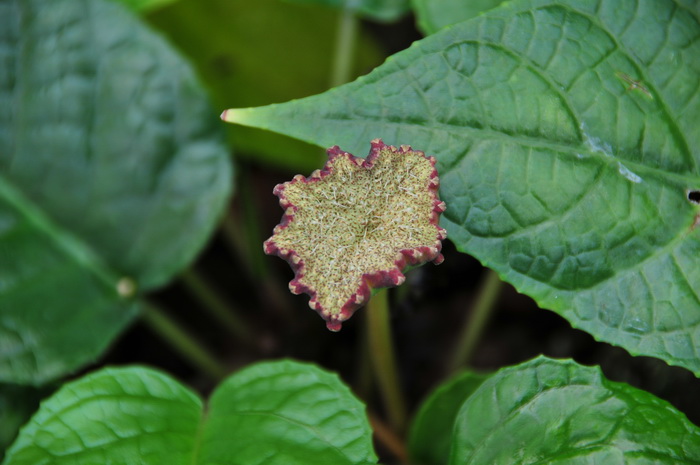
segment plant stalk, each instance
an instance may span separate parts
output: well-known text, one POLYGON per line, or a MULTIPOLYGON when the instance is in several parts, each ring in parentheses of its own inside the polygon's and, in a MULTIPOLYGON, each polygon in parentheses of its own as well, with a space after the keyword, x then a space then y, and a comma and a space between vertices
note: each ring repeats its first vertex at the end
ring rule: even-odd
POLYGON ((449 372, 452 373, 467 365, 480 338, 498 297, 502 286, 502 282, 497 274, 492 269, 486 269, 486 275, 483 279, 470 315, 466 320, 466 323, 463 329, 449 367, 449 372))
POLYGON ((145 302, 142 317, 143 322, 160 337, 170 345, 170 347, 181 355, 194 366, 214 379, 218 381, 222 379, 227 375, 229 370, 222 364, 197 341, 195 337, 190 334, 167 315, 165 311, 151 302, 145 302))
POLYGON ((388 292, 384 288, 370 299, 366 314, 369 347, 375 376, 383 399, 390 424, 394 430, 400 433, 404 430, 407 417, 404 396, 400 386, 399 377, 393 343, 393 338, 391 330, 388 300, 388 292))
POLYGON ((206 311, 233 335, 237 339, 247 344, 252 344, 251 332, 246 323, 239 318, 236 312, 206 280, 202 276, 193 266, 180 275, 181 280, 188 290, 200 303, 200 307, 206 311))
POLYGON ((357 34, 359 24, 355 13, 345 5, 340 13, 338 24, 336 31, 335 48, 333 55, 334 59, 333 63, 330 83, 331 87, 336 87, 349 81, 352 77, 352 67, 357 34))

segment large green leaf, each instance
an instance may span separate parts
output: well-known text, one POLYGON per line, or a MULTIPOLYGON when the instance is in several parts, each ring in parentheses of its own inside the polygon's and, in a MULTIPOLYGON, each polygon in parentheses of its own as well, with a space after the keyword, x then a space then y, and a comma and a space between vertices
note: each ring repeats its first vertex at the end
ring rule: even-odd
POLYGON ((431 34, 448 25, 451 25, 471 18, 482 12, 494 8, 500 4, 505 0, 412 0, 418 27, 426 35, 431 34))
POLYGON ((288 2, 306 3, 322 5, 337 8, 346 8, 368 18, 381 21, 395 21, 408 12, 410 8, 409 0, 284 0, 288 2))
POLYGON ((107 463, 172 464, 208 464, 255 465, 259 464, 310 465, 377 463, 372 447, 371 433, 363 406, 337 377, 311 365, 288 361, 262 363, 245 369, 229 378, 214 392, 205 414, 201 400, 196 395, 173 379, 154 370, 137 367, 104 369, 66 385, 42 405, 39 411, 21 431, 17 440, 8 451, 4 465, 81 464, 107 463))
POLYGON ((459 250, 472 254, 524 293, 534 297, 543 308, 552 309, 597 338, 623 347, 633 353, 655 356, 700 373, 700 270, 697 259, 700 249, 700 206, 688 200, 689 190, 700 188, 700 46, 699 1, 625 0, 574 1, 517 0, 435 34, 396 55, 366 77, 323 94, 285 104, 226 112, 227 120, 285 133, 324 146, 337 144, 351 153, 364 154, 371 139, 381 137, 390 144, 409 144, 436 156, 441 177, 441 194, 448 207, 441 221, 459 250))
MULTIPOLYGON (((337 22, 337 12, 308 5, 297 5, 275 0, 180 0, 147 16, 149 22, 167 35, 170 40, 191 59, 205 83, 210 88, 215 105, 219 108, 218 115, 225 108, 232 106, 251 106, 303 97, 328 89, 332 65, 337 22)), ((324 160, 323 152, 296 140, 281 136, 271 138, 262 131, 246 128, 229 126, 230 136, 239 157, 252 157, 255 161, 277 165, 296 170, 311 170, 324 160)), ((379 64, 382 58, 377 46, 368 35, 358 36, 352 75, 357 76, 379 64)))
POLYGON ((408 446, 412 463, 418 463, 424 465, 443 465, 448 462, 452 440, 452 429, 461 406, 464 402, 489 376, 466 371, 455 376, 439 386, 421 406, 412 423, 408 442, 408 446))
POLYGON ((190 68, 166 43, 143 26, 119 4, 98 0, 0 0, 0 180, 0 380, 24 383, 41 383, 93 360, 134 316, 133 289, 146 290, 162 285, 192 260, 211 232, 230 192, 231 169, 220 126, 190 68))
POLYGON ((463 403, 454 424, 449 464, 495 465, 502 464, 651 464, 700 464, 700 429, 669 404, 644 391, 605 379, 597 368, 584 367, 572 362, 539 358, 518 366, 502 370, 481 384, 463 403))

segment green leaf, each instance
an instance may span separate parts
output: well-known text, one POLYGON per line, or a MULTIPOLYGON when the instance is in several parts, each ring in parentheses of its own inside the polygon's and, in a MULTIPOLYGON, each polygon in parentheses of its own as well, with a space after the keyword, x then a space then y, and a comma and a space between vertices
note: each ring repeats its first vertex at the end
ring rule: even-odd
POLYGON ((458 23, 476 16, 480 13, 496 7, 501 4, 505 0, 412 0, 418 27, 424 35, 429 35, 446 26, 458 23))
POLYGON ((648 393, 624 384, 611 382, 603 377, 599 369, 580 366, 572 361, 557 361, 541 357, 515 367, 503 369, 486 380, 464 403, 458 413, 453 431, 450 464, 532 464, 537 463, 560 464, 646 464, 650 463, 679 464, 700 463, 700 430, 669 404, 648 393))
POLYGON ((409 452, 413 463, 419 463, 425 465, 444 465, 448 462, 452 438, 452 431, 455 420, 462 404, 490 375, 481 374, 465 371, 455 376, 438 387, 421 406, 411 426, 408 443, 409 452))
POLYGON ((409 0, 284 0, 288 2, 315 4, 341 9, 346 8, 368 18, 379 21, 388 22, 396 21, 408 12, 410 8, 409 0))
POLYGON ((700 43, 699 2, 666 0, 578 1, 521 0, 513 2, 427 37, 359 80, 314 97, 268 107, 228 111, 225 116, 230 121, 285 133, 323 146, 338 145, 350 153, 363 153, 371 139, 381 136, 387 144, 409 144, 438 158, 442 197, 448 207, 441 221, 459 250, 474 255, 520 291, 535 298, 541 307, 554 310, 598 339, 621 346, 632 353, 654 356, 700 373, 700 270, 696 259, 700 253, 700 207, 688 199, 688 190, 700 189, 700 43))
MULTIPOLYGON (((324 91, 329 87, 337 22, 337 12, 306 5, 292 4, 275 0, 180 0, 151 14, 147 18, 152 25, 163 32, 193 63, 209 89, 219 114, 225 108, 233 106, 251 106, 303 97, 324 91)), ((283 136, 271 137, 269 133, 248 128, 228 126, 237 157, 246 157, 255 161, 296 170, 311 170, 323 163, 325 156, 317 148, 283 136)), ((375 42, 367 34, 358 38, 352 72, 355 77, 379 64, 383 58, 375 42)))
POLYGON ((259 363, 231 376, 213 394, 206 412, 199 398, 172 378, 150 369, 138 367, 104 369, 66 385, 42 405, 39 411, 23 429, 7 455, 4 465, 81 464, 106 463, 255 465, 260 464, 337 464, 376 463, 371 440, 371 431, 362 405, 336 376, 311 365, 288 361, 259 363))
POLYGON ((231 170, 221 128, 190 68, 163 40, 152 33, 119 4, 99 0, 0 0, 0 46, 4 64, 0 73, 0 310, 0 380, 39 384, 93 360, 135 316, 134 287, 144 292, 164 284, 193 259, 212 231, 230 193, 231 170))

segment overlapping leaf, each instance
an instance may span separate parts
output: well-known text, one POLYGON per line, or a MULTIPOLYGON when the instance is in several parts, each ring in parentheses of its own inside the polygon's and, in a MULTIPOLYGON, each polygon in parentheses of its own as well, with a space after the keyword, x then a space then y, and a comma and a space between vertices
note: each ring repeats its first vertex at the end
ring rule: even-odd
POLYGON ((449 464, 493 465, 546 463, 553 464, 646 464, 650 463, 681 464, 700 463, 700 429, 669 404, 648 393, 623 384, 611 382, 604 378, 598 369, 581 366, 573 362, 539 358, 518 366, 502 370, 485 381, 472 393, 465 391, 465 400, 458 412, 452 431, 452 440, 449 464))
POLYGON ((166 375, 147 368, 107 368, 66 385, 42 405, 39 411, 23 429, 6 456, 4 465, 123 463, 158 464, 217 464, 255 465, 259 464, 312 465, 377 463, 372 447, 371 433, 362 405, 335 376, 310 365, 287 361, 258 364, 233 375, 214 392, 205 415, 202 402, 197 395, 166 375))
POLYGON ((210 233, 230 192, 231 167, 215 115, 188 65, 162 40, 140 24, 129 12, 116 3, 99 0, 0 0, 0 51, 4 63, 0 70, 0 379, 20 383, 42 383, 95 359, 135 315, 134 294, 162 285, 192 260, 210 233))
POLYGON ((441 196, 449 206, 442 223, 459 249, 474 255, 519 289, 599 339, 622 346, 633 353, 651 355, 700 373, 700 270, 697 259, 700 252, 700 209, 692 192, 700 188, 700 30, 699 1, 649 0, 601 0, 586 2, 570 0, 518 0, 430 36, 392 58, 369 75, 324 94, 284 104, 227 112, 231 121, 281 132, 324 146, 338 144, 351 152, 360 152, 370 139, 381 137, 390 144, 409 144, 437 157, 442 184, 441 196))

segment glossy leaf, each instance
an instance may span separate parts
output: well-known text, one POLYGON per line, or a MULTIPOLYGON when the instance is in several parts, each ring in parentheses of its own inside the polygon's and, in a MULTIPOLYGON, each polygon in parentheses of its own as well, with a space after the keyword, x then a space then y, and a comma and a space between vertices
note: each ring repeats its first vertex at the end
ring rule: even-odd
POLYGON ((137 21, 125 8, 113 2, 98 0, 0 0, 0 48, 5 65, 0 69, 0 380, 40 384, 93 360, 135 316, 134 295, 164 284, 193 259, 214 227, 230 192, 231 169, 220 126, 191 70, 167 44, 137 21))
POLYGON ((500 5, 505 0, 412 0, 413 5, 416 17, 418 27, 425 35, 429 35, 446 26, 458 23, 476 16, 481 13, 500 5))
MULTIPOLYGON (((147 18, 152 25, 164 33, 195 65, 199 74, 210 90, 219 115, 225 108, 233 106, 251 106, 303 97, 326 90, 329 85, 337 23, 337 12, 309 5, 292 4, 278 0, 179 0, 173 4, 152 13, 147 18)), ((264 132, 248 128, 228 126, 237 157, 245 157, 257 162, 302 171, 311 171, 324 162, 325 154, 317 148, 283 136, 272 137, 264 132)), ((357 37, 353 76, 361 74, 381 63, 382 57, 375 42, 367 34, 357 37)))
POLYGON ((655 356, 700 373, 700 270, 696 259, 700 252, 700 205, 688 199, 689 191, 700 189, 700 60, 700 27, 697 1, 647 0, 617 0, 577 1, 518 0, 427 37, 359 80, 317 96, 278 105, 227 112, 230 121, 273 130, 325 146, 337 144, 349 152, 362 153, 371 139, 378 137, 391 144, 410 144, 438 158, 442 199, 449 205, 441 223, 459 250, 474 255, 520 291, 535 298, 541 307, 554 310, 598 339, 622 346, 632 353, 655 356))
POLYGON ((410 7, 409 0, 284 0, 290 2, 315 4, 337 8, 346 8, 358 14, 371 19, 388 22, 396 20, 408 12, 410 7))
POLYGON ((669 404, 648 393, 624 384, 611 382, 602 376, 599 369, 580 366, 574 362, 539 358, 518 366, 502 370, 485 381, 466 399, 457 415, 453 431, 449 464, 493 465, 518 463, 523 464, 647 464, 651 463, 680 464, 700 463, 700 429, 669 404))
POLYGON ((462 404, 489 376, 466 371, 455 376, 438 387, 422 404, 412 423, 408 442, 408 446, 412 463, 419 463, 423 465, 444 465, 448 462, 452 438, 452 431, 455 420, 462 404))
POLYGON ((371 433, 362 405, 340 381, 337 377, 311 365, 288 361, 256 364, 230 377, 213 394, 205 415, 201 400, 192 392, 168 376, 147 368, 108 368, 66 385, 42 405, 39 411, 23 429, 8 453, 3 465, 16 465, 117 463, 162 464, 233 464, 237 465, 278 464, 337 464, 376 463, 371 441, 371 433))

